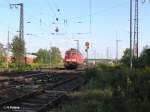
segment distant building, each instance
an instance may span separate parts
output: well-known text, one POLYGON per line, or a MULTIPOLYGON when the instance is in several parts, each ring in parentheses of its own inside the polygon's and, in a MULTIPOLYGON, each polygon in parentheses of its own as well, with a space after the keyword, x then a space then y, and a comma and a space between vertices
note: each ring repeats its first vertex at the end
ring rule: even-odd
POLYGON ((37 57, 37 56, 29 54, 27 54, 26 59, 27 63, 32 64, 37 57))
MULTIPOLYGON (((18 59, 19 62, 25 63, 26 60, 26 63, 31 64, 33 63, 37 56, 29 54, 28 55, 27 53, 26 58, 22 58, 24 57, 18 59)), ((13 55, 10 51, 5 58, 5 62, 7 63, 11 63, 15 60, 14 59, 13 55)))
POLYGON ((12 53, 10 52, 9 51, 5 57, 5 62, 10 63, 12 63, 12 53))

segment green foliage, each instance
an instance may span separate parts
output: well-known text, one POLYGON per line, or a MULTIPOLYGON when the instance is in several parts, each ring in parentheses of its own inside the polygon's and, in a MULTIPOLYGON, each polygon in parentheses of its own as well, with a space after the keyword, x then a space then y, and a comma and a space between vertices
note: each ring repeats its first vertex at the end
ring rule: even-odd
POLYGON ((95 78, 96 74, 97 76, 97 72, 96 68, 92 68, 94 69, 87 69, 86 72, 86 80, 88 80, 88 81, 93 78, 95 78))
POLYGON ((137 112, 139 112, 137 111, 142 112, 146 111, 144 110, 145 108, 150 109, 148 105, 150 104, 150 68, 147 68, 139 70, 134 70, 131 75, 130 73, 129 76, 130 83, 128 83, 128 95, 129 93, 128 98, 130 99, 129 102, 130 104, 131 102, 131 106, 134 108, 136 107, 137 112), (133 104, 132 104, 133 102, 137 102, 133 104), (139 111, 140 109, 141 111, 139 111))
POLYGON ((0 43, 0 65, 2 66, 5 60, 4 58, 5 54, 5 50, 4 49, 3 44, 0 43))
POLYGON ((139 67, 141 67, 150 66, 150 49, 147 45, 143 50, 140 56, 138 62, 139 60, 139 67))
POLYGON ((0 68, 6 68, 6 64, 4 63, 0 63, 0 68))
POLYGON ((4 61, 4 56, 2 52, 0 52, 0 63, 1 65, 4 61))
POLYGON ((12 52, 14 57, 14 60, 13 61, 17 63, 19 66, 20 62, 20 58, 24 58, 25 56, 24 57, 25 47, 25 43, 23 39, 18 37, 19 36, 15 36, 13 40, 12 41, 12 45, 11 43, 12 48, 12 52))
POLYGON ((124 55, 122 56, 121 63, 122 63, 128 66, 130 65, 130 49, 128 48, 124 51, 124 55))
MULTIPOLYGON (((150 49, 147 45, 143 50, 139 58, 133 57, 133 67, 138 68, 144 67, 143 68, 147 66, 150 66, 150 49)), ((126 49, 124 52, 124 54, 121 60, 121 63, 128 66, 129 68, 130 62, 130 49, 126 49)))
MULTIPOLYGON (((30 70, 32 68, 30 64, 20 63, 11 63, 10 65, 9 63, 9 68, 10 68, 16 71, 21 71, 30 70)), ((6 68, 6 67, 5 66, 5 68, 6 68)))
POLYGON ((65 103, 59 106, 61 107, 56 109, 59 110, 55 112, 104 112, 101 110, 101 106, 102 106, 100 102, 99 102, 101 99, 101 92, 97 90, 92 91, 86 90, 85 91, 75 92, 68 96, 70 96, 70 101, 65 103))
POLYGON ((75 97, 71 103, 69 100, 69 104, 62 105, 62 111, 58 111, 61 112, 68 112, 72 110, 73 108, 74 112, 82 112, 86 111, 97 112, 149 112, 150 108, 149 106, 150 104, 150 68, 148 67, 147 67, 143 69, 135 69, 131 72, 127 67, 123 66, 118 67, 114 66, 110 66, 105 64, 99 64, 95 66, 97 67, 96 68, 88 69, 87 72, 87 76, 88 82, 84 88, 84 90, 81 90, 79 94, 75 93, 73 96, 75 97))
POLYGON ((104 95, 102 102, 102 108, 103 112, 148 112, 149 109, 150 111, 149 103, 150 105, 150 68, 147 67, 143 69, 135 69, 131 72, 128 68, 120 67, 109 67, 102 65, 98 65, 96 69, 89 71, 88 70, 88 74, 91 74, 91 79, 88 84, 88 87, 91 88, 98 88, 106 93, 109 91, 107 90, 111 91, 112 94, 106 95, 104 95))
POLYGON ((96 65, 96 69, 105 70, 112 71, 116 68, 114 67, 119 67, 117 66, 116 66, 106 63, 97 63, 96 65))
POLYGON ((50 64, 51 59, 51 55, 49 51, 45 49, 39 49, 37 53, 36 52, 37 56, 36 62, 43 64, 50 64))
POLYGON ((56 47, 52 47, 50 51, 52 56, 51 55, 52 60, 52 64, 56 64, 61 63, 62 59, 61 53, 59 49, 59 48, 56 47))
POLYGON ((53 47, 49 50, 51 51, 49 51, 45 49, 38 49, 40 50, 36 53, 37 57, 36 62, 41 64, 45 64, 58 65, 60 62, 61 64, 62 59, 60 50, 58 49, 60 48, 54 47, 53 47))

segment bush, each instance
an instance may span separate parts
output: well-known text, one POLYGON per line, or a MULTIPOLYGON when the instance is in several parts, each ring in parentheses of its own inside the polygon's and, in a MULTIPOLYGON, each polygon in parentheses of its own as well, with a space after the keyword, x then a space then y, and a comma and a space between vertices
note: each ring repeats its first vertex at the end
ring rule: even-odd
POLYGON ((6 64, 2 63, 0 63, 0 68, 5 68, 6 66, 6 64))
POLYGON ((147 67, 143 69, 133 69, 131 72, 128 68, 124 68, 124 66, 116 67, 109 66, 100 64, 96 68, 88 71, 88 78, 90 79, 89 83, 89 87, 92 88, 99 88, 99 89, 104 91, 109 90, 112 92, 112 96, 105 96, 103 100, 103 111, 106 112, 118 112, 122 111, 127 112, 145 112, 149 110, 150 110, 150 106, 149 108, 150 102, 150 68, 148 67, 147 67))

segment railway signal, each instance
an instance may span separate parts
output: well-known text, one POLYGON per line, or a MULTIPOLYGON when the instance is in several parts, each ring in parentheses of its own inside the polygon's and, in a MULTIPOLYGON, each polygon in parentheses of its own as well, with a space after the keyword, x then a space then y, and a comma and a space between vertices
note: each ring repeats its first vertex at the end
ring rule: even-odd
POLYGON ((85 46, 89 46, 89 42, 85 42, 85 46))
POLYGON ((76 45, 77 43, 77 51, 79 51, 79 47, 80 49, 79 44, 79 40, 73 40, 77 42, 76 45))
POLYGON ((86 47, 85 51, 87 54, 87 68, 88 66, 88 52, 90 44, 89 42, 85 42, 85 47, 86 47))
POLYGON ((86 47, 85 51, 88 52, 88 51, 90 47, 89 48, 90 44, 89 42, 85 42, 85 47, 86 47))
POLYGON ((86 50, 90 49, 89 48, 89 44, 90 46, 89 42, 85 42, 86 50))

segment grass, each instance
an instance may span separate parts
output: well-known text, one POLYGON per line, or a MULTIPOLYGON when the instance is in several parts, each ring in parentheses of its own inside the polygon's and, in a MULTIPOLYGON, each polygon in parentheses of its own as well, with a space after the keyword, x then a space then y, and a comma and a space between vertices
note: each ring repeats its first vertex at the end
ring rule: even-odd
POLYGON ((59 107, 56 111, 57 112, 149 112, 150 108, 150 69, 149 67, 142 69, 136 69, 131 72, 130 72, 128 68, 121 67, 117 67, 102 65, 97 65, 97 68, 92 69, 88 70, 87 71, 86 79, 88 80, 88 83, 78 91, 68 94, 68 101, 64 101, 59 107))
POLYGON ((99 90, 93 90, 95 91, 88 90, 84 90, 84 89, 78 92, 75 92, 68 95, 69 96, 69 100, 68 101, 63 103, 58 109, 57 112, 102 112, 101 109, 102 104, 101 103, 100 101, 102 100, 102 96, 103 92, 99 90))
POLYGON ((87 77, 88 83, 78 91, 73 92, 69 94, 68 95, 68 100, 63 102, 56 110, 56 112, 104 112, 103 109, 105 107, 104 104, 104 100, 112 96, 112 93, 110 88, 101 89, 101 85, 100 80, 101 82, 101 76, 98 75, 96 70, 94 69, 87 71, 87 77))

